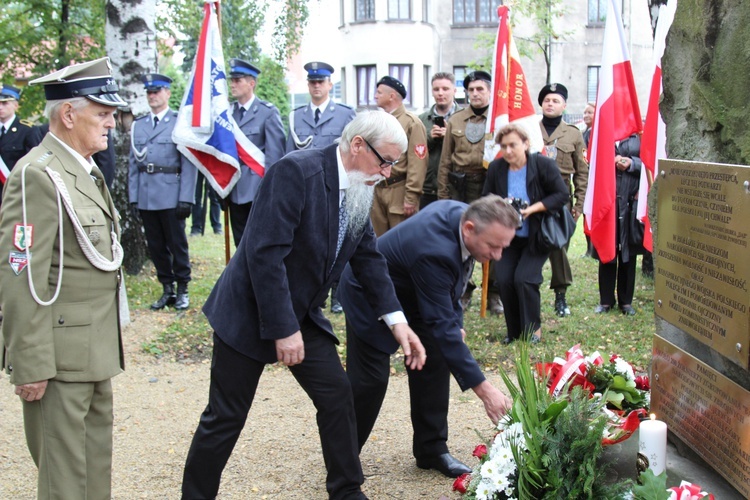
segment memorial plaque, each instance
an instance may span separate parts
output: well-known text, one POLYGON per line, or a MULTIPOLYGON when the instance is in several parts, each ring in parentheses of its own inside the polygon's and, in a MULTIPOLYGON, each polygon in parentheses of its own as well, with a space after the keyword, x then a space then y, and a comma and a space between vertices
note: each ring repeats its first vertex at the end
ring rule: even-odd
POLYGON ((750 255, 748 251, 748 240, 750 209, 750 167, 669 160, 660 160, 658 184, 658 240, 654 251, 658 264, 655 276, 655 313, 662 318, 705 344, 730 360, 747 369, 750 363, 750 326, 748 280, 750 276, 750 255))
POLYGON ((741 493, 750 499, 750 393, 709 366, 657 335, 654 342, 651 386, 652 390, 651 411, 669 425, 669 431, 674 433, 686 443, 741 493))

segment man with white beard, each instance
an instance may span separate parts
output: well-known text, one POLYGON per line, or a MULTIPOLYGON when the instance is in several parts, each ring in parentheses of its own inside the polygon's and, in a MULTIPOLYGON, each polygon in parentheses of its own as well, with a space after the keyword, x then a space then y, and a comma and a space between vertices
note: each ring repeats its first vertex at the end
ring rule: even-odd
MULTIPOLYGON (((425 350, 407 323, 390 280, 384 257, 378 252, 369 214, 374 184, 390 175, 391 168, 407 146, 406 135, 394 116, 382 112, 360 113, 343 131, 340 143, 320 149, 301 150, 288 154, 267 171, 254 202, 246 230, 254 237, 243 239, 203 308, 215 334, 208 405, 200 418, 187 458, 182 489, 183 499, 216 498, 223 469, 242 430, 266 364, 279 361, 288 367, 314 403, 327 474, 326 487, 331 499, 366 499, 360 488, 364 480, 360 462, 352 392, 336 349, 338 340, 320 308, 333 281, 337 281, 347 262, 364 288, 373 309, 377 311, 403 349, 409 369, 421 369, 425 361, 425 350)), ((279 420, 277 432, 284 432, 284 422, 279 420)))

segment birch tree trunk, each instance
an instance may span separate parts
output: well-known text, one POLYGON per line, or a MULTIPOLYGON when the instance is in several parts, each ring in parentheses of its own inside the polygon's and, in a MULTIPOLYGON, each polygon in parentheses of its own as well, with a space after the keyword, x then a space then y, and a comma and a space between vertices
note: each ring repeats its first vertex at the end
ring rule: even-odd
POLYGON ((105 35, 107 53, 112 62, 114 74, 120 88, 120 95, 130 104, 129 108, 119 110, 116 130, 114 134, 116 157, 116 176, 112 191, 115 204, 122 217, 122 243, 125 251, 124 268, 128 274, 138 274, 148 257, 144 233, 140 219, 131 215, 128 197, 128 155, 130 147, 130 130, 134 117, 149 111, 147 102, 140 78, 141 74, 157 71, 157 50, 155 26, 156 12, 156 0, 107 0, 105 35))

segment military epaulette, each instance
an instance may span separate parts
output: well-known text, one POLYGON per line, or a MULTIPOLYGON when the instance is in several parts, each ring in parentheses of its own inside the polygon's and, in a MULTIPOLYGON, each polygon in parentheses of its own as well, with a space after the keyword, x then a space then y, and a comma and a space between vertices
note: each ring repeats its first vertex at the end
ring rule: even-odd
POLYGON ((35 124, 31 121, 27 119, 20 119, 19 122, 24 125, 29 127, 33 127, 34 125, 35 124))
POLYGON ((146 113, 142 115, 135 118, 135 121, 138 121, 149 117, 150 115, 150 113, 146 113))
POLYGON ((339 106, 348 109, 354 109, 353 107, 343 103, 335 103, 336 106, 339 106))
POLYGON ((307 107, 307 104, 306 104, 299 106, 293 109, 293 111, 303 110, 303 109, 307 107))
POLYGON ((40 166, 46 166, 49 162, 54 156, 54 155, 51 151, 47 151, 42 154, 42 155, 32 162, 32 165, 40 166))
POLYGON ((177 117, 178 113, 178 111, 172 110, 170 110, 173 117, 177 117))
POLYGON ((262 100, 258 99, 259 103, 263 105, 270 109, 276 108, 275 107, 272 103, 262 100))

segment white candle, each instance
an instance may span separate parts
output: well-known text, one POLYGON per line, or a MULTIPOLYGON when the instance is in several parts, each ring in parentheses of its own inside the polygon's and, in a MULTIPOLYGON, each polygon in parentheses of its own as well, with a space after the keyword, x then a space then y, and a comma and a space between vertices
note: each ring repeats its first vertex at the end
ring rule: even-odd
POLYGON ((655 415, 651 413, 650 420, 645 420, 640 423, 639 430, 639 452, 647 458, 649 467, 655 475, 659 475, 666 470, 667 426, 665 422, 661 421, 655 419, 655 415))

